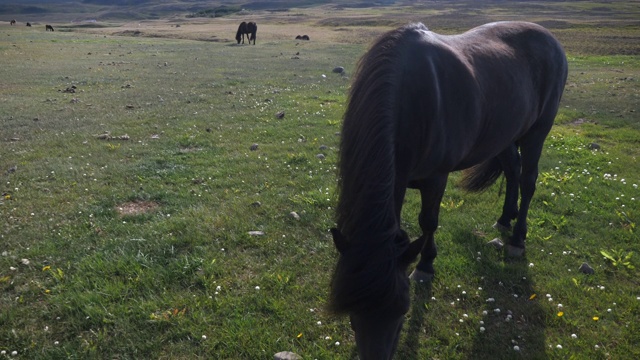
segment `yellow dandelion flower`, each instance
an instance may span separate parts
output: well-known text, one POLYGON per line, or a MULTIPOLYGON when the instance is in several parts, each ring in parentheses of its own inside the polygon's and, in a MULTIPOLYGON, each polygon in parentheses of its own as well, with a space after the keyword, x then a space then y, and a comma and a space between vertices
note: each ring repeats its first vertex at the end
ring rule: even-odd
POLYGON ((47 265, 46 267, 45 265, 42 269, 42 271, 47 271, 51 269, 51 266, 47 265))
POLYGON ((599 317, 598 316, 594 316, 592 319, 595 321, 598 321, 599 319, 599 317))
POLYGON ((297 336, 298 339, 302 337, 304 335, 301 333, 300 332, 297 336))
POLYGON ((561 317, 565 314, 561 311, 557 313, 558 318, 559 317, 561 317))
POLYGON ((51 292, 51 290, 47 289, 45 291, 46 294, 50 294, 51 292))
POLYGON ((529 298, 529 300, 531 300, 535 299, 537 295, 536 294, 532 294, 529 298))

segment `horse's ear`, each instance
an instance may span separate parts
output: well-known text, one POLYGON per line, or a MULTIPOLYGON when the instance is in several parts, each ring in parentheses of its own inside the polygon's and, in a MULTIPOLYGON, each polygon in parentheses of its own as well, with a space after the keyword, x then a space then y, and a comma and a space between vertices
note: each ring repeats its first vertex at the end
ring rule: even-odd
POLYGON ((423 236, 410 243, 409 246, 399 258, 399 262, 408 265, 414 261, 420 253, 424 245, 425 241, 425 237, 423 236))
POLYGON ((341 253, 343 253, 347 249, 349 244, 344 235, 336 228, 331 228, 330 230, 333 237, 334 243, 337 250, 341 253))

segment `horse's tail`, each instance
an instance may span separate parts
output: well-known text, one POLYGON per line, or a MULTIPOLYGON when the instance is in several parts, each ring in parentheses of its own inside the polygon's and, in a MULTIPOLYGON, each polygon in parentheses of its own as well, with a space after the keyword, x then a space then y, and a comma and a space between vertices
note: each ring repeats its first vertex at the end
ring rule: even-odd
POLYGON ((491 159, 463 171, 463 177, 460 184, 465 190, 473 192, 480 192, 485 190, 493 184, 494 184, 503 172, 503 169, 498 158, 495 157, 491 159))

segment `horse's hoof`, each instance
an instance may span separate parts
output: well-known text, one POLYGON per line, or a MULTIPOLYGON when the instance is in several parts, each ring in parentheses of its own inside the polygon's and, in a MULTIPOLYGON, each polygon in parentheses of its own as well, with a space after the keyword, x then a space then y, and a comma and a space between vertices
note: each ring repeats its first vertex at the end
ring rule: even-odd
POLYGON ((487 243, 487 245, 493 246, 495 249, 500 250, 503 248, 504 244, 501 240, 500 238, 495 238, 487 243))
POLYGON ((415 270, 410 274, 409 278, 414 281, 418 283, 427 283, 432 281, 434 276, 434 274, 425 272, 417 269, 413 269, 415 270))
POLYGON ((507 226, 503 225, 498 222, 496 222, 492 227, 502 233, 507 233, 511 231, 511 226, 507 226))
POLYGON ((507 244, 506 252, 508 257, 521 257, 523 256, 525 252, 525 248, 522 248, 507 244))

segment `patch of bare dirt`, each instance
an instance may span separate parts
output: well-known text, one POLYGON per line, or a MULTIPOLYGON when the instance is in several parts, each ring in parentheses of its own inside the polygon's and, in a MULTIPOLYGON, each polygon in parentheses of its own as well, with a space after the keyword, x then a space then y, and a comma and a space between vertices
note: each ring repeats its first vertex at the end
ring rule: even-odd
POLYGON ((137 215, 147 213, 153 211, 159 207, 158 203, 151 201, 134 201, 132 202, 128 202, 117 205, 115 208, 118 213, 123 216, 130 215, 137 215))

